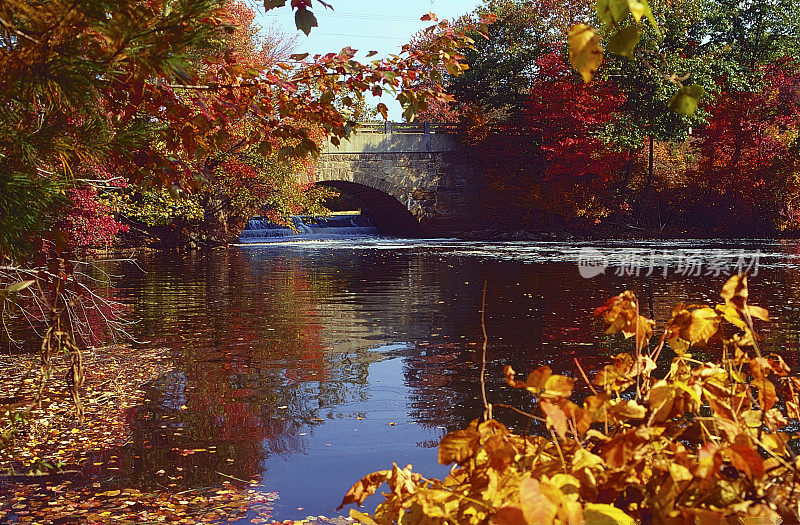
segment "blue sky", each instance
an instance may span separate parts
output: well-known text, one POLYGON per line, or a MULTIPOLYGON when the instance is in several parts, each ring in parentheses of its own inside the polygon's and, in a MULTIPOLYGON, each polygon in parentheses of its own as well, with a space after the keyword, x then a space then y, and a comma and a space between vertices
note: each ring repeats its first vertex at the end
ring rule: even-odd
MULTIPOLYGON (((426 13, 433 12, 441 19, 453 18, 472 11, 482 1, 478 0, 408 0, 398 1, 328 0, 334 7, 333 11, 326 9, 316 2, 313 11, 317 18, 320 27, 313 28, 309 37, 295 29, 294 16, 287 8, 276 9, 260 16, 263 27, 275 24, 288 34, 296 36, 296 52, 314 54, 338 51, 347 46, 357 49, 361 59, 369 50, 376 50, 382 56, 398 52, 403 44, 408 42, 412 35, 429 24, 418 19, 426 13)), ((389 119, 400 121, 401 108, 391 97, 382 99, 389 108, 389 119)))

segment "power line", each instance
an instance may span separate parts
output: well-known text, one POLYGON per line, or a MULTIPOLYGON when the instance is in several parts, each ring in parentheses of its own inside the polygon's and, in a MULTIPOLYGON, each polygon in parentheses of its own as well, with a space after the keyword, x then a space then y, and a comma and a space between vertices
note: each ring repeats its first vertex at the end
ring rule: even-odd
POLYGON ((393 37, 381 35, 367 35, 336 33, 319 33, 315 32, 314 34, 320 36, 337 36, 361 38, 386 39, 404 41, 410 40, 410 37, 406 38, 402 37, 393 37))
MULTIPOLYGON (((421 22, 419 18, 415 17, 409 17, 390 15, 383 15, 363 13, 346 13, 334 12, 336 13, 322 11, 319 18, 350 18, 370 20, 381 20, 403 22, 421 22)), ((267 14, 262 16, 273 18, 281 18, 283 15, 275 14, 267 14)))

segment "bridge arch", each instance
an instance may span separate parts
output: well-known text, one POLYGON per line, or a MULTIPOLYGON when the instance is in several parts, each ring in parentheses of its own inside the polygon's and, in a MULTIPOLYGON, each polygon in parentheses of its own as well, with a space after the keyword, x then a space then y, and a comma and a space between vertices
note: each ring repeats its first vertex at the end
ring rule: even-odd
POLYGON ((396 196, 378 189, 373 188, 363 184, 341 180, 328 180, 326 181, 318 181, 317 184, 334 188, 355 198, 358 202, 364 215, 368 217, 381 234, 405 236, 420 236, 423 232, 420 222, 396 196))
POLYGON ((405 124, 379 127, 361 126, 359 132, 337 145, 326 144, 317 160, 313 178, 316 183, 337 188, 353 196, 363 204, 362 209, 382 232, 403 235, 438 235, 450 231, 459 224, 469 223, 480 201, 483 177, 479 161, 463 148, 449 127, 440 129, 432 126, 405 124))

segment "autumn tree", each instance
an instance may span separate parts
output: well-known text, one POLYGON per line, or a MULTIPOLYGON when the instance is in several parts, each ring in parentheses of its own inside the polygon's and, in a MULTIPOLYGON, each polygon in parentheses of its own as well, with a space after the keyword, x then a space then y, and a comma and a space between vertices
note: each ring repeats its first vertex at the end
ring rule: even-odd
MULTIPOLYGON (((458 63, 462 37, 452 29, 438 33, 425 49, 406 49, 399 55, 365 64, 354 61, 354 49, 313 57, 295 57, 296 63, 284 61, 258 64, 257 49, 253 49, 249 61, 230 53, 218 53, 225 45, 225 35, 237 32, 222 0, 185 0, 175 3, 128 1, 123 3, 94 0, 83 3, 11 1, 0 6, 2 30, 3 115, 3 194, 21 201, 9 203, 8 210, 24 208, 25 191, 37 191, 36 205, 25 211, 36 215, 22 224, 17 224, 25 214, 5 216, 3 252, 19 258, 31 233, 42 235, 52 221, 47 214, 58 205, 59 185, 73 185, 100 178, 76 178, 77 166, 104 170, 137 181, 194 188, 211 153, 227 146, 232 137, 232 127, 246 120, 252 129, 239 140, 238 148, 254 147, 260 154, 269 154, 276 142, 280 143, 279 158, 319 153, 319 145, 310 137, 314 128, 338 141, 349 133, 348 119, 333 103, 336 93, 394 90, 410 114, 442 92, 435 86, 413 91, 407 77, 419 67, 442 60, 458 63)), ((299 27, 309 31, 312 24, 311 2, 298 0, 291 4, 299 27)), ((286 2, 267 3, 267 7, 282 7, 286 2)))

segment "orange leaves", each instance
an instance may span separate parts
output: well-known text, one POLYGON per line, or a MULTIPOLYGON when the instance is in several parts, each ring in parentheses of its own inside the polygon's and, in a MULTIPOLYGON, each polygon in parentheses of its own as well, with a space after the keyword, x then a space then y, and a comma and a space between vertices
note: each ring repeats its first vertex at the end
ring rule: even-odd
POLYGON ((594 383, 608 392, 620 392, 624 390, 635 383, 635 379, 637 375, 649 376, 651 372, 655 369, 655 364, 652 359, 640 354, 638 364, 630 354, 620 353, 613 358, 612 364, 606 365, 599 371, 595 377, 594 383))
POLYGON ((508 364, 503 370, 508 385, 520 389, 525 388, 536 397, 549 425, 563 438, 568 430, 571 421, 574 430, 581 434, 587 430, 591 422, 591 417, 582 409, 567 399, 572 393, 575 380, 566 376, 554 374, 548 366, 542 366, 531 372, 524 383, 515 379, 515 371, 508 364))
POLYGON ((738 310, 743 310, 746 304, 748 296, 748 289, 746 275, 742 274, 730 277, 724 285, 720 294, 723 299, 728 303, 732 303, 738 310))
POLYGON ((777 400, 776 390, 774 384, 770 381, 766 379, 754 380, 754 384, 758 389, 758 400, 759 404, 764 410, 768 410, 772 408, 777 400))
POLYGON ((649 391, 648 396, 650 419, 651 423, 660 423, 673 418, 682 416, 687 412, 693 412, 699 409, 700 403, 700 398, 698 393, 686 384, 681 382, 668 382, 663 380, 656 383, 649 391))
POLYGON ((634 294, 630 290, 623 293, 608 300, 603 306, 599 307, 594 310, 594 316, 598 317, 602 315, 606 326, 606 333, 611 334, 621 332, 631 333, 634 320, 638 314, 637 300, 634 294))
POLYGON ((506 453, 503 438, 509 434, 508 428, 494 420, 490 420, 479 423, 474 420, 467 429, 454 431, 443 437, 439 445, 438 460, 440 464, 447 464, 454 463, 461 465, 476 457, 483 448, 493 452, 506 453))
POLYGON ((757 306, 747 304, 749 290, 748 292, 747 278, 745 274, 740 274, 730 277, 723 287, 721 297, 725 300, 726 304, 732 304, 737 310, 755 318, 765 321, 769 321, 768 310, 757 306))
POLYGON ((565 524, 577 524, 584 523, 583 508, 578 499, 580 484, 576 478, 568 474, 559 473, 550 478, 544 476, 539 480, 525 477, 520 484, 520 507, 527 523, 531 524, 544 523, 551 523, 555 520, 565 524))
POLYGON ((595 317, 602 316, 606 329, 606 334, 622 333, 627 338, 636 336, 636 349, 641 352, 653 334, 654 321, 639 315, 638 300, 632 292, 626 290, 625 292, 608 300, 604 306, 596 308, 594 312, 595 317))
MULTIPOLYGON (((522 524, 617 523, 709 523, 755 516, 773 519, 779 515, 763 502, 786 501, 786 508, 796 509, 800 485, 796 480, 795 463, 787 445, 797 434, 788 418, 800 418, 800 381, 779 355, 751 358, 739 345, 756 340, 749 317, 766 317, 747 304, 746 282, 738 278, 727 283, 723 296, 727 302, 713 309, 703 305, 678 305, 665 329, 680 350, 667 371, 660 374, 653 359, 640 351, 635 354, 619 353, 597 372, 593 383, 600 388, 583 400, 582 408, 570 400, 576 384, 572 378, 554 373, 547 365, 534 369, 523 382, 509 365, 502 370, 508 385, 532 393, 536 413, 527 415, 551 430, 549 439, 540 425, 529 435, 516 435, 496 421, 472 422, 467 429, 447 434, 440 444, 439 461, 457 464, 445 481, 414 482, 401 492, 388 494, 373 520, 366 516, 363 523, 417 522, 438 524, 443 517, 458 523, 522 524), (724 358, 717 362, 700 362, 684 352, 692 344, 724 345, 724 358), (731 326, 739 333, 729 336, 731 326), (786 391, 786 400, 777 398, 786 391)), ((604 321, 607 332, 636 336, 635 348, 642 350, 652 335, 652 321, 640 317, 635 296, 628 291, 613 298, 594 313, 604 321)))
POLYGON ((580 436, 587 431, 591 423, 591 417, 589 413, 570 401, 565 399, 561 399, 555 402, 542 399, 539 405, 546 416, 547 425, 554 429, 561 438, 565 437, 571 422, 571 425, 580 436))
POLYGON ((681 340, 691 345, 707 343, 709 339, 717 333, 721 320, 720 315, 713 309, 707 306, 699 305, 685 306, 681 303, 673 311, 673 317, 667 324, 667 337, 676 353, 681 353, 678 346, 671 342, 677 339, 681 340))
POLYGON ((758 453, 751 445, 745 436, 738 436, 736 442, 723 451, 725 456, 730 460, 733 467, 743 473, 752 480, 763 477, 764 473, 764 462, 762 458, 758 453))
POLYGON ((552 501, 543 494, 541 489, 540 484, 537 480, 529 478, 524 478, 520 484, 520 505, 526 523, 551 523, 554 519, 557 513, 557 507, 552 501))
POLYGON ((392 470, 384 470, 375 472, 366 476, 354 484, 345 496, 337 510, 349 504, 354 503, 361 505, 367 497, 375 493, 382 484, 386 482, 393 493, 400 497, 403 497, 416 492, 421 476, 411 471, 411 465, 407 465, 404 469, 400 469, 395 463, 392 470))
POLYGON ((457 430, 446 435, 439 444, 438 459, 439 464, 450 464, 452 463, 461 464, 473 457, 478 453, 480 446, 480 434, 476 431, 468 429, 469 430, 457 430))
POLYGON ((340 505, 337 510, 349 504, 354 503, 360 506, 366 498, 375 493, 380 486, 385 482, 389 475, 390 471, 386 470, 382 470, 369 474, 354 484, 344 497, 340 505))
POLYGON ((530 373, 528 376, 524 387, 528 389, 532 394, 540 398, 552 400, 562 398, 566 398, 571 395, 574 383, 574 379, 561 375, 553 375, 549 366, 542 366, 530 373))
POLYGON ((506 365, 503 369, 507 384, 515 388, 525 388, 535 396, 542 399, 555 400, 568 398, 572 393, 575 380, 566 376, 552 374, 551 369, 547 366, 540 367, 530 373, 524 383, 515 379, 515 372, 511 366, 506 365))

